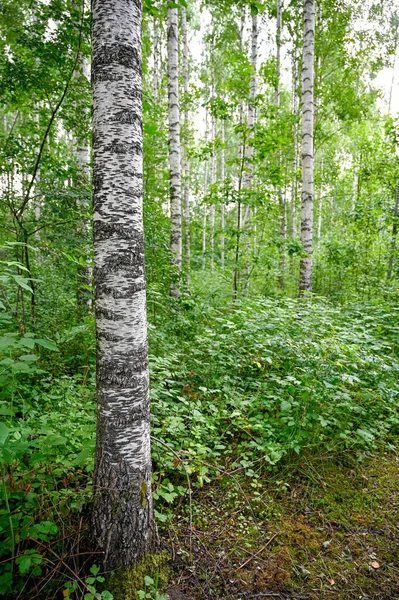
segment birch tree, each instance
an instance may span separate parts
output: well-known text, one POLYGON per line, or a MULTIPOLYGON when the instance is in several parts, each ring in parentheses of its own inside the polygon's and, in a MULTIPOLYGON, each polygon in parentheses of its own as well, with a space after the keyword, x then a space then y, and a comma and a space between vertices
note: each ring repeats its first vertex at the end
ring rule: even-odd
POLYGON ((396 194, 394 212, 393 218, 392 231, 390 245, 390 252, 388 264, 387 275, 387 280, 390 280, 392 276, 394 258, 398 228, 399 206, 399 182, 396 189, 396 194))
POLYGON ((141 3, 122 0, 93 0, 92 9, 93 159, 94 238, 97 338, 97 435, 92 522, 92 537, 96 546, 103 552, 103 563, 106 570, 130 566, 157 545, 157 531, 154 519, 151 489, 150 418, 144 258, 144 243, 142 213, 143 188, 141 38, 141 3))
POLYGON ((178 62, 178 10, 173 2, 168 1, 167 41, 168 67, 168 105, 169 127, 169 149, 170 183, 171 227, 172 278, 170 292, 172 296, 179 297, 180 293, 178 284, 182 267, 182 224, 181 189, 180 157, 181 153, 180 142, 180 112, 179 101, 178 62))
MULTIPOLYGON (((285 282, 285 243, 287 235, 286 203, 279 184, 277 192, 280 216, 280 237, 279 260, 279 270, 278 283, 280 288, 284 290, 285 282)), ((282 5, 281 0, 277 0, 276 29, 276 82, 275 87, 274 102, 276 109, 277 117, 280 111, 281 81, 281 44, 282 22, 282 5)), ((282 157, 282 153, 279 151, 277 159, 278 163, 281 169, 282 157)))
POLYGON ((191 243, 190 228, 190 186, 189 182, 190 172, 190 167, 187 150, 189 135, 189 112, 187 107, 189 86, 189 50, 188 43, 187 16, 185 7, 182 7, 182 24, 183 46, 183 86, 185 98, 184 123, 184 136, 185 143, 182 154, 182 162, 184 193, 184 218, 185 240, 186 281, 187 288, 190 284, 191 243))
POLYGON ((314 32, 315 0, 304 0, 304 33, 302 79, 302 198, 301 221, 301 241, 306 255, 300 258, 300 277, 299 286, 300 294, 312 291, 312 263, 313 241, 313 214, 314 178, 314 151, 313 138, 314 116, 314 32))
MULTIPOLYGON (((220 242, 221 252, 221 267, 223 271, 225 267, 225 204, 223 199, 221 206, 221 220, 220 224, 221 232, 220 242)), ((220 175, 222 184, 224 190, 225 180, 225 119, 223 119, 221 125, 222 129, 221 134, 221 140, 222 144, 221 149, 221 168, 220 175)))

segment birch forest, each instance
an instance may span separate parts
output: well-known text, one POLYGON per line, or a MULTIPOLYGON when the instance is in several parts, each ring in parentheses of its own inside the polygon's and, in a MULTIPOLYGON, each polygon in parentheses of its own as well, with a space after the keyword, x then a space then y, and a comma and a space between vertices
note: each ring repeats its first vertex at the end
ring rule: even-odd
POLYGON ((90 0, 36 0, 0 0, 0 593, 5 600, 248 600, 259 598, 286 600, 396 600, 399 591, 399 0, 90 0))

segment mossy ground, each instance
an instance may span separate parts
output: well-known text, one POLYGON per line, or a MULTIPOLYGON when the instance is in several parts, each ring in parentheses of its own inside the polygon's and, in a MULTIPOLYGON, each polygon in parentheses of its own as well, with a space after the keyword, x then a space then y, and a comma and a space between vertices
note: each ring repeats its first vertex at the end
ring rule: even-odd
POLYGON ((346 466, 324 460, 303 460, 301 464, 278 475, 241 479, 241 489, 230 477, 224 477, 207 489, 200 490, 195 494, 192 532, 193 564, 189 563, 190 535, 185 514, 178 516, 170 533, 174 555, 182 559, 178 585, 190 598, 205 600, 271 597, 286 599, 333 600, 393 600, 399 597, 399 458, 393 455, 381 455, 369 460, 367 464, 346 466))
POLYGON ((157 581, 157 586, 161 589, 166 589, 169 578, 169 568, 168 563, 170 560, 170 556, 168 552, 162 551, 163 552, 150 553, 145 556, 145 558, 130 569, 121 569, 115 572, 108 580, 106 586, 108 590, 112 592, 114 600, 137 600, 137 590, 145 590, 144 577, 147 576, 152 577, 154 581, 157 581))

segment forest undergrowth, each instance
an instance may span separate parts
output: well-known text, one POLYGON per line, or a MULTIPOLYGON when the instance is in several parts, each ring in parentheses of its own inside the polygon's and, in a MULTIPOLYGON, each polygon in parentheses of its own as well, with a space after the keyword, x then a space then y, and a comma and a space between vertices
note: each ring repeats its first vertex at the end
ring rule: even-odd
MULTIPOLYGON (((221 307, 216 298, 213 306, 194 294, 166 306, 151 289, 148 298, 155 508, 161 534, 181 573, 173 575, 189 597, 206 599, 267 597, 288 598, 395 598, 398 591, 397 528, 398 463, 396 457, 399 416, 399 382, 398 373, 399 309, 387 302, 354 304, 339 308, 314 297, 311 303, 291 299, 249 298, 221 307)), ((3 507, 0 513, 0 590, 8 598, 103 597, 101 576, 89 572, 97 558, 87 551, 87 529, 91 498, 95 426, 94 330, 91 316, 52 339, 43 318, 40 337, 35 332, 20 334, 4 332, 0 339, 1 380, 0 433, 3 507)))

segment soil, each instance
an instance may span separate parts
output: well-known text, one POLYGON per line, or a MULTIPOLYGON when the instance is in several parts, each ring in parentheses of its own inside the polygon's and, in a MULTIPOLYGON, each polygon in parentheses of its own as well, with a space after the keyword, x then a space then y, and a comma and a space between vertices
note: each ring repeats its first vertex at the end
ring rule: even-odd
POLYGON ((207 487, 195 488, 193 495, 192 527, 188 527, 188 516, 185 509, 178 513, 168 533, 176 571, 174 585, 191 600, 249 600, 253 598, 274 598, 284 600, 394 600, 399 598, 399 457, 392 455, 379 455, 362 464, 347 456, 339 463, 327 460, 302 459, 300 464, 281 469, 276 473, 257 473, 225 475, 207 487))

